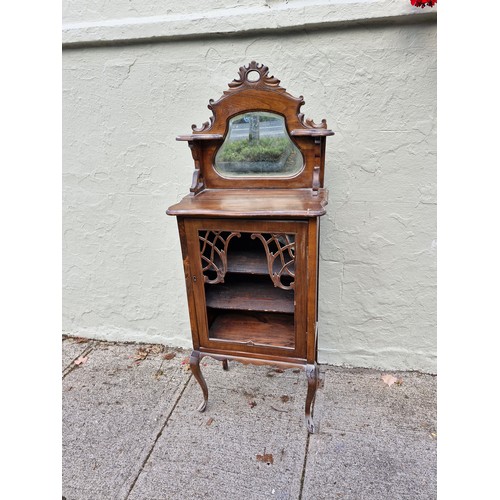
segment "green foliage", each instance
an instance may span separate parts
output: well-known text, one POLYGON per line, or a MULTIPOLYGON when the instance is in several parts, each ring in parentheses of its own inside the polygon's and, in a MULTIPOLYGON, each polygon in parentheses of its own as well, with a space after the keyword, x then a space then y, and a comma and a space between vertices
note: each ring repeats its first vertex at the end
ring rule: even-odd
POLYGON ((275 162, 279 160, 284 152, 290 147, 290 141, 286 138, 263 138, 253 144, 247 139, 226 143, 220 151, 218 156, 218 160, 224 162, 240 162, 244 161, 251 162, 258 162, 262 161, 271 162, 275 162))

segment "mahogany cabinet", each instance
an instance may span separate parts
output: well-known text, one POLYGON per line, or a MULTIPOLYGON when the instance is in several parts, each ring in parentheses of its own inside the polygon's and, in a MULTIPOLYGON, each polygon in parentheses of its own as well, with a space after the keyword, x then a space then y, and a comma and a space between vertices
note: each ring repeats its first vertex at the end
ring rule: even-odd
POLYGON ((198 129, 194 124, 192 134, 179 136, 176 140, 187 141, 192 153, 195 169, 190 193, 166 212, 177 217, 183 259, 193 345, 189 366, 202 389, 204 400, 198 410, 205 411, 208 399, 208 388, 200 369, 200 359, 207 355, 222 361, 224 369, 228 370, 228 360, 259 364, 269 364, 285 368, 305 368, 308 384, 305 406, 307 430, 313 433, 312 407, 318 383, 317 347, 317 327, 319 219, 324 214, 328 194, 323 185, 326 136, 333 135, 323 119, 318 125, 299 112, 304 101, 287 93, 264 65, 253 62, 239 69, 239 77, 232 82, 219 100, 208 104, 214 115, 198 129))

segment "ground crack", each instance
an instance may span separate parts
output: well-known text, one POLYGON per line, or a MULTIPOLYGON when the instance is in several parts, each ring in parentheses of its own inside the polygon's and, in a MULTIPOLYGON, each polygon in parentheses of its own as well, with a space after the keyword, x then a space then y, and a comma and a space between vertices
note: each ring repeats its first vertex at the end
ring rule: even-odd
POLYGON ((300 488, 298 500, 302 500, 303 489, 305 480, 306 468, 307 464, 307 460, 309 448, 310 436, 309 431, 307 434, 305 450, 304 459, 300 484, 300 488))
POLYGON ((75 358, 71 361, 71 363, 63 370, 62 375, 62 379, 64 380, 66 376, 74 370, 80 366, 76 365, 75 362, 78 358, 86 356, 95 348, 95 344, 91 343, 86 349, 75 358))
POLYGON ((139 477, 143 471, 145 466, 151 455, 168 422, 173 412, 177 406, 187 387, 192 377, 191 373, 175 402, 171 410, 167 416, 154 441, 150 449, 142 463, 140 468, 134 480, 131 485, 127 494, 123 500, 127 500, 132 492, 139 477))

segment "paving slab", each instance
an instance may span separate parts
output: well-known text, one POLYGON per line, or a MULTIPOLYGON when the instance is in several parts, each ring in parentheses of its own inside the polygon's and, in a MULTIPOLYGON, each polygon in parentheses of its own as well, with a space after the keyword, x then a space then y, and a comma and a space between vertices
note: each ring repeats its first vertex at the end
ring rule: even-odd
POLYGON ((193 376, 129 496, 130 500, 190 499, 194 498, 215 499, 299 499, 307 438, 303 412, 307 386, 304 371, 283 371, 261 366, 248 366, 232 361, 228 372, 223 371, 220 363, 205 357, 202 361, 202 369, 209 388, 209 403, 205 414, 196 410, 202 399, 201 391, 193 376))
POLYGON ((324 367, 325 389, 318 392, 315 411, 320 418, 319 433, 310 437, 302 496, 303 500, 324 500, 342 499, 363 500, 412 499, 433 500, 436 496, 436 378, 430 375, 404 372, 391 374, 402 380, 401 385, 386 386, 381 379, 381 371, 324 367))
MULTIPOLYGON (((86 362, 65 375, 63 382, 63 496, 68 500, 96 500, 121 499, 126 497, 178 398, 190 376, 181 366, 179 356, 169 360, 163 359, 163 349, 158 346, 141 359, 147 346, 96 343, 86 362)), ((72 357, 77 347, 67 344, 67 356, 72 357)))

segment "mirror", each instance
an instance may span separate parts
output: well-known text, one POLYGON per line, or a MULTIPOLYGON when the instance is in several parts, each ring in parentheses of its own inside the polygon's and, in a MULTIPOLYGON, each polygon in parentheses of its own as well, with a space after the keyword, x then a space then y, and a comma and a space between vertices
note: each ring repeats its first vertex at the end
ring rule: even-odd
POLYGON ((249 112, 232 117, 229 122, 228 133, 224 142, 218 151, 215 158, 215 170, 224 177, 289 177, 299 173, 303 167, 303 158, 300 151, 290 138, 286 130, 284 119, 281 115, 265 112, 249 112))

